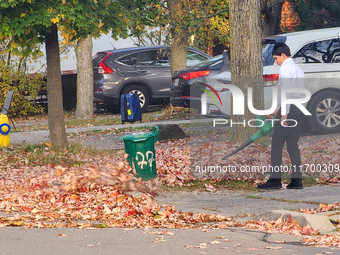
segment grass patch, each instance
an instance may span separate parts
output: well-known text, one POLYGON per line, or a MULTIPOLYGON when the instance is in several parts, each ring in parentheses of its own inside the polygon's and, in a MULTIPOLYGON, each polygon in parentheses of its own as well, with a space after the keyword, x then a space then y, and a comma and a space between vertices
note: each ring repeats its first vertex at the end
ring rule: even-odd
MULTIPOLYGON (((157 107, 155 111, 146 112, 142 114, 143 122, 149 122, 161 120, 176 119, 189 119, 193 111, 197 113, 197 110, 188 108, 178 107, 174 107, 173 110, 172 115, 170 115, 171 111, 171 106, 161 108, 157 107)), ((92 126, 96 126, 113 125, 122 124, 120 114, 116 114, 114 115, 110 115, 104 118, 95 118, 89 121, 81 121, 73 119, 69 120, 65 123, 67 127, 73 127, 92 126)))
MULTIPOLYGON (((165 107, 153 107, 154 111, 148 111, 143 114, 143 122, 149 122, 161 120, 176 119, 189 119, 195 116, 200 116, 200 114, 194 109, 179 107, 174 107, 171 115, 171 106, 165 107)), ((95 126, 116 125, 121 124, 121 118, 120 114, 111 114, 107 113, 95 114, 93 120, 82 121, 73 119, 74 117, 74 112, 64 112, 65 122, 66 127, 69 128, 82 127, 95 126)), ((44 130, 48 130, 48 124, 39 124, 33 125, 31 124, 24 127, 25 123, 29 122, 43 122, 48 120, 48 114, 42 114, 35 117, 30 117, 25 119, 21 118, 13 119, 16 123, 16 131, 25 131, 44 130), (21 127, 20 128, 20 123, 24 123, 21 127)))
POLYGON ((314 151, 313 150, 312 154, 326 154, 330 153, 326 150, 321 149, 314 151))
POLYGON ((66 148, 50 147, 48 143, 42 144, 16 144, 6 148, 0 148, 0 161, 7 163, 3 165, 3 169, 8 169, 12 167, 22 167, 23 165, 35 167, 35 166, 52 165, 60 165, 66 167, 83 165, 84 163, 94 162, 102 157, 109 156, 120 156, 123 152, 112 150, 98 150, 92 147, 82 146, 82 144, 78 142, 72 142, 66 148))
MULTIPOLYGON (((259 191, 253 181, 249 180, 239 180, 232 179, 228 180, 200 180, 190 181, 185 183, 181 186, 178 185, 171 187, 164 185, 159 185, 159 192, 169 192, 173 193, 185 191, 188 192, 198 191, 201 192, 207 191, 206 185, 210 185, 214 187, 216 191, 231 190, 238 190, 258 192, 259 191)), ((304 178, 302 182, 305 187, 313 186, 318 184, 316 180, 312 178, 304 178)), ((285 200, 275 199, 253 196, 247 196, 250 198, 268 200, 276 200, 278 201, 299 203, 302 201, 292 200, 285 200)), ((284 174, 282 179, 284 183, 290 183, 290 178, 288 174, 284 174)), ((305 203, 318 204, 318 202, 303 202, 305 203)))
POLYGON ((228 131, 227 129, 219 128, 218 129, 200 130, 192 130, 190 131, 190 135, 194 137, 202 137, 202 139, 208 139, 222 137, 220 136, 228 138, 228 131))
MULTIPOLYGON (((305 177, 307 178, 302 178, 302 181, 303 187, 309 187, 319 185, 319 184, 316 180, 315 178, 311 177, 305 177)), ((290 174, 289 176, 287 173, 283 173, 282 178, 282 182, 286 184, 289 184, 291 180, 290 174)))
POLYGON ((257 191, 257 188, 252 181, 246 180, 237 180, 231 179, 233 180, 227 180, 226 183, 225 188, 229 190, 242 190, 253 191, 257 191))
POLYGON ((247 198, 256 199, 266 200, 275 201, 285 202, 292 203, 300 203, 315 204, 319 205, 321 203, 319 202, 311 201, 307 201, 291 200, 286 199, 270 198, 262 197, 250 195, 248 195, 247 198))
POLYGON ((171 187, 164 185, 159 186, 159 192, 169 192, 174 193, 184 191, 190 192, 197 191, 202 192, 207 191, 206 189, 206 185, 210 185, 214 187, 216 191, 231 190, 237 190, 256 191, 257 189, 254 185, 252 181, 246 180, 235 180, 231 179, 233 180, 199 180, 191 181, 186 183, 181 186, 178 185, 171 187))
POLYGON ((308 187, 315 186, 319 184, 316 180, 317 179, 313 178, 309 177, 310 178, 304 178, 302 179, 302 183, 304 187, 308 187))
POLYGON ((72 137, 70 138, 81 136, 89 136, 102 135, 119 134, 123 135, 125 133, 142 132, 140 131, 147 132, 151 130, 152 126, 144 126, 142 127, 134 127, 118 128, 114 128, 116 129, 111 128, 100 130, 78 131, 80 132, 78 132, 68 133, 68 137, 72 137))
POLYGON ((198 122, 186 123, 182 123, 178 124, 179 127, 183 129, 185 128, 189 128, 200 127, 212 126, 212 122, 211 121, 207 121, 205 122, 198 122))
POLYGON ((79 127, 94 126, 99 126, 112 125, 121 124, 121 119, 116 115, 112 115, 112 116, 101 118, 95 118, 91 120, 87 121, 85 121, 73 119, 65 121, 65 124, 67 128, 79 127))

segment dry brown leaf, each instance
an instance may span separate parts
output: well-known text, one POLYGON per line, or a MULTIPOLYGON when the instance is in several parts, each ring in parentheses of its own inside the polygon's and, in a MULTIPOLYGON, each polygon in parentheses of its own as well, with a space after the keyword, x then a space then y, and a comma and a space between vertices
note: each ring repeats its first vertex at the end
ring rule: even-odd
POLYGON ((266 246, 265 249, 272 249, 277 250, 278 249, 282 249, 282 247, 270 247, 266 246))

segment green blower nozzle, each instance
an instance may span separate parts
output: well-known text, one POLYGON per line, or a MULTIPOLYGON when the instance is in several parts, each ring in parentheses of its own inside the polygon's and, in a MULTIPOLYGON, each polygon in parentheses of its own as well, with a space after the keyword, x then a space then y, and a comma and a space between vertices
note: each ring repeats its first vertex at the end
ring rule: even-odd
POLYGON ((257 125, 258 125, 260 130, 255 134, 252 136, 244 143, 235 150, 222 159, 223 160, 224 160, 238 152, 246 147, 261 137, 265 135, 267 135, 271 133, 273 129, 273 122, 271 121, 266 121, 266 115, 260 115, 256 117, 257 121, 257 125))

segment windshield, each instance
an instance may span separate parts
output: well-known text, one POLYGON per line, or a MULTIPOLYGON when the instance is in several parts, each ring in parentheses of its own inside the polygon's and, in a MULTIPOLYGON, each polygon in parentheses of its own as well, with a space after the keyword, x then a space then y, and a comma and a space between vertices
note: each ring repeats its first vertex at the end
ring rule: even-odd
POLYGON ((197 64, 191 67, 194 67, 192 68, 202 67, 211 66, 221 61, 222 61, 223 57, 222 53, 221 55, 218 55, 212 58, 210 58, 201 62, 200 62, 197 64))
POLYGON ((263 66, 269 66, 274 64, 274 59, 272 55, 272 51, 273 51, 274 44, 263 44, 262 50, 263 58, 263 66))

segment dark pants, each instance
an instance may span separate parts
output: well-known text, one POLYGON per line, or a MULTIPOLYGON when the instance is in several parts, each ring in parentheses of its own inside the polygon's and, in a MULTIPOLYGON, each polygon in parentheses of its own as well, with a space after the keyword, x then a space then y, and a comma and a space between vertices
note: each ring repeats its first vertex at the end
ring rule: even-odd
MULTIPOLYGON (((274 170, 271 174, 271 178, 281 179, 282 175, 282 155, 283 147, 286 141, 287 146, 287 150, 291 161, 292 177, 291 175, 292 180, 302 178, 302 173, 300 168, 301 164, 300 149, 299 151, 298 143, 301 133, 301 127, 305 117, 303 113, 294 105, 291 104, 289 113, 286 119, 292 119, 296 121, 287 121, 288 126, 292 126, 296 125, 295 127, 283 127, 279 121, 275 122, 273 135, 272 138, 271 161, 271 164, 274 170), (280 171, 277 170, 280 169, 280 171)), ((276 119, 281 119, 281 109, 277 113, 276 119)))

